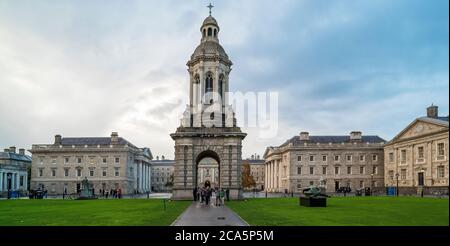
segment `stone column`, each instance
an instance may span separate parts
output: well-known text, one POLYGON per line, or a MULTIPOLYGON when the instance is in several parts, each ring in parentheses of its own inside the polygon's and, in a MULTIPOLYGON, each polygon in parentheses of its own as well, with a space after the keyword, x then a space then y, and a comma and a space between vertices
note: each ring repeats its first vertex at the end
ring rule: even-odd
POLYGON ((264 169, 265 176, 264 181, 264 188, 267 192, 267 162, 265 162, 264 169))
POLYGON ((267 185, 266 190, 269 191, 270 191, 270 162, 271 161, 267 162, 266 167, 267 165, 267 171, 266 175, 267 185))
POLYGON ((277 161, 276 166, 276 170, 277 174, 276 177, 277 185, 276 183, 277 187, 277 191, 280 191, 281 184, 280 186, 281 179, 280 176, 281 176, 280 173, 280 163, 281 162, 277 161))
POLYGON ((149 166, 147 162, 146 164, 146 191, 150 190, 149 189, 149 166))
POLYGON ((23 186, 26 191, 28 190, 28 174, 25 174, 24 177, 24 181, 23 179, 24 183, 24 186, 23 186))
POLYGON ((138 192, 142 192, 142 166, 141 161, 139 161, 137 162, 138 166, 138 175, 139 179, 138 186, 139 184, 138 192))
POLYGON ((145 192, 146 188, 146 179, 145 175, 146 167, 144 163, 142 162, 144 161, 141 161, 142 171, 142 192, 145 192))
POLYGON ((144 166, 144 182, 145 180, 144 186, 144 190, 147 191, 148 185, 148 179, 147 174, 148 168, 145 162, 144 164, 143 162, 144 166))
POLYGON ((268 179, 269 185, 269 189, 272 193, 272 161, 270 161, 268 165, 269 172, 268 179))
POLYGON ((144 165, 143 161, 141 161, 142 173, 142 191, 145 192, 145 181, 146 183, 145 176, 145 163, 144 165))
POLYGON ((20 182, 20 173, 16 173, 16 190, 19 190, 20 182))
POLYGON ((275 181, 276 181, 275 176, 276 172, 275 167, 276 167, 275 165, 276 161, 273 161, 272 164, 272 188, 273 192, 277 191, 275 190, 276 186, 275 181))
POLYGON ((15 186, 14 188, 15 185, 14 178, 14 173, 11 173, 11 190, 14 190, 15 186))
POLYGON ((3 191, 3 172, 0 172, 0 192, 3 191))

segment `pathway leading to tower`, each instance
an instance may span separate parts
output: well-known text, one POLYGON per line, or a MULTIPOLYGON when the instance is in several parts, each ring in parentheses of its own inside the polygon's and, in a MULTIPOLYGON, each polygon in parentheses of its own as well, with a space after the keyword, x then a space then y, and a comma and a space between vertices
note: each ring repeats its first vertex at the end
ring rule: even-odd
POLYGON ((246 222, 230 209, 228 207, 224 206, 217 207, 213 205, 208 205, 202 204, 198 202, 193 202, 172 224, 172 226, 246 226, 250 225, 246 222))

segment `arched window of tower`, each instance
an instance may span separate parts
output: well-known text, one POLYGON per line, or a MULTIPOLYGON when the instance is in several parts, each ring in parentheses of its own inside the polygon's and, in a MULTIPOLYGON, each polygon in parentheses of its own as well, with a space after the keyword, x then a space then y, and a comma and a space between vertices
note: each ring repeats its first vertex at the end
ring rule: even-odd
POLYGON ((214 29, 214 37, 217 37, 217 29, 214 29))
POLYGON ((206 93, 214 91, 213 90, 213 78, 211 73, 209 73, 206 78, 205 85, 205 91, 206 93))
POLYGON ((203 29, 203 37, 206 37, 206 29, 203 29))
POLYGON ((208 28, 208 36, 211 37, 212 35, 212 28, 208 28))

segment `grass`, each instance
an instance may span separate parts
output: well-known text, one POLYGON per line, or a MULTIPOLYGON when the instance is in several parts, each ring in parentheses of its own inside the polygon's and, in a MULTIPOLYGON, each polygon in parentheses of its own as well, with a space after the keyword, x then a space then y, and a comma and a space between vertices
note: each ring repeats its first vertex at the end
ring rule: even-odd
POLYGON ((164 211, 163 200, 156 199, 146 200, 142 199, 138 200, 121 199, 119 200, 89 200, 85 201, 69 200, 6 200, 0 201, 0 226, 161 226, 170 225, 192 202, 174 201, 166 201, 166 211, 164 211))
POLYGON ((251 225, 260 226, 449 226, 449 199, 405 197, 333 197, 328 199, 326 208, 320 208, 300 207, 298 198, 253 199, 242 201, 231 201, 226 204, 251 225))

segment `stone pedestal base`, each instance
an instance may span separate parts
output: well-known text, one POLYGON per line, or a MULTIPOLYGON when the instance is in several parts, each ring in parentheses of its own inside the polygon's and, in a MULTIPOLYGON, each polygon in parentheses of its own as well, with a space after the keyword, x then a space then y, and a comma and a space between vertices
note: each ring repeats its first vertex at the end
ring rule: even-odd
POLYGON ((301 197, 299 198, 300 202, 300 206, 311 207, 326 207, 326 199, 328 198, 320 197, 317 198, 313 197, 301 197))

